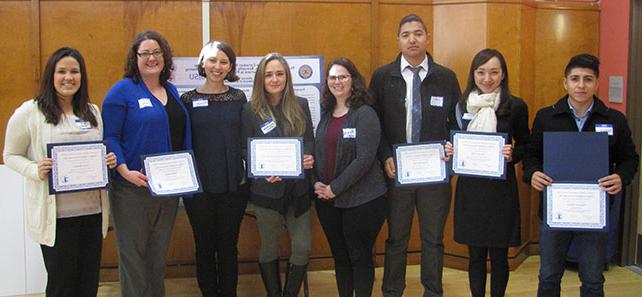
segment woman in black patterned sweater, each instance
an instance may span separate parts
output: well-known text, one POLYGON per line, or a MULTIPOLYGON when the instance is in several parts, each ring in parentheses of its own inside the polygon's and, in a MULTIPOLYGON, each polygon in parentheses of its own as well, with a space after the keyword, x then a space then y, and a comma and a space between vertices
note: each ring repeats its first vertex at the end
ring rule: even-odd
POLYGON ((241 223, 247 203, 247 196, 244 183, 244 168, 241 155, 241 110, 247 99, 242 91, 225 85, 224 80, 232 82, 239 79, 235 73, 236 63, 236 56, 230 46, 223 42, 214 41, 206 44, 201 51, 197 65, 199 74, 206 78, 203 85, 182 95, 181 99, 189 111, 192 125, 193 147, 199 175, 204 191, 191 198, 185 198, 184 203, 194 234, 198 283, 204 297, 215 296, 237 296, 236 291, 238 279, 237 246, 241 223))

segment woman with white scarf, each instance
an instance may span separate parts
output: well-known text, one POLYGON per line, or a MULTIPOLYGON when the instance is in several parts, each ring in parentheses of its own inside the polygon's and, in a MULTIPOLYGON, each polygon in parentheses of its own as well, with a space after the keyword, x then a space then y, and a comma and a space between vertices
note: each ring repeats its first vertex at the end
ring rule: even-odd
MULTIPOLYGON (((457 242, 469 246, 469 281, 472 297, 485 296, 486 270, 486 259, 490 255, 491 263, 491 280, 490 291, 492 297, 503 297, 509 276, 508 259, 508 247, 520 245, 520 216, 519 197, 514 166, 523 157, 529 135, 527 106, 523 100, 512 96, 509 90, 507 68, 504 58, 500 52, 494 49, 484 49, 477 54, 472 61, 466 89, 455 110, 457 121, 461 130, 481 132, 500 132, 508 134, 507 144, 503 147, 503 154, 507 163, 506 180, 459 176, 456 188, 454 216, 454 237, 457 242)), ((448 144, 446 150, 449 155, 458 148, 448 144)))

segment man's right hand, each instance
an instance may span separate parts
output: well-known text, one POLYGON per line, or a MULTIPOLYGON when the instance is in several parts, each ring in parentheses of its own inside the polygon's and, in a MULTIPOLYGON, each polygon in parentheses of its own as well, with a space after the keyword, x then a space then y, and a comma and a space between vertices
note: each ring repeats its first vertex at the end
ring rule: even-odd
POLYGON ((551 178, 542 172, 538 171, 535 171, 532 176, 531 179, 531 186, 535 189, 539 191, 543 191, 546 186, 551 186, 553 182, 552 178, 551 178))
POLYGON ((385 164, 385 171, 389 178, 394 179, 396 171, 394 161, 392 157, 390 157, 386 159, 385 164))

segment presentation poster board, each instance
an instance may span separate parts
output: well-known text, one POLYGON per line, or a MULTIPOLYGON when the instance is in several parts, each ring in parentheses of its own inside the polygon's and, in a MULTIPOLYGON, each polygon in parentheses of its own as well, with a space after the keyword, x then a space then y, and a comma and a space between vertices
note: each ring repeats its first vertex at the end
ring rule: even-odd
MULTIPOLYGON (((320 115, 320 103, 321 89, 324 82, 323 63, 323 56, 286 56, 291 71, 295 94, 308 100, 313 124, 315 129, 319 121, 320 115)), ((205 79, 199 75, 196 66, 198 57, 179 57, 173 59, 174 63, 174 69, 171 81, 178 89, 181 94, 202 85, 205 79)), ((226 82, 227 85, 242 90, 248 99, 251 99, 253 83, 256 70, 262 57, 237 57, 236 73, 240 79, 236 82, 226 82)))

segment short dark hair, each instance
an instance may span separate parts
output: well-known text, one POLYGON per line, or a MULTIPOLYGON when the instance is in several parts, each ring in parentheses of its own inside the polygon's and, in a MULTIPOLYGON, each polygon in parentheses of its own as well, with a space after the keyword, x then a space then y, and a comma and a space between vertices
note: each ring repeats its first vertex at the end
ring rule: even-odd
POLYGON ((164 85, 170 78, 173 67, 173 54, 170 46, 168 42, 159 32, 153 31, 145 31, 136 35, 129 49, 126 61, 124 77, 132 79, 135 83, 139 83, 140 75, 137 63, 138 56, 137 56, 139 47, 142 42, 146 40, 153 40, 158 43, 163 53, 164 66, 160 73, 159 82, 164 85))
POLYGON ((401 32, 401 28, 404 24, 412 22, 417 22, 421 24, 425 32, 428 32, 427 27, 422 18, 415 14, 410 14, 405 16, 400 20, 398 28, 398 32, 397 34, 398 36, 401 32))
POLYGON ((58 96, 54 84, 54 76, 56 65, 60 60, 66 57, 74 58, 78 62, 80 70, 80 85, 78 91, 73 95, 72 102, 73 113, 80 118, 89 122, 94 128, 98 125, 96 118, 90 107, 87 73, 84 58, 77 49, 66 47, 58 49, 50 56, 43 72, 39 92, 34 98, 37 103, 39 109, 45 117, 46 122, 54 125, 58 124, 63 114, 63 110, 58 103, 58 96))
POLYGON ((322 89, 321 107, 327 112, 332 112, 337 103, 334 95, 330 91, 327 82, 330 69, 335 65, 339 65, 345 67, 350 74, 352 81, 351 95, 347 99, 345 104, 349 107, 356 107, 364 104, 369 105, 373 104, 373 99, 365 85, 365 81, 362 75, 361 75, 352 61, 343 57, 339 57, 328 63, 325 75, 326 82, 322 89))
POLYGON ((203 51, 208 47, 215 47, 219 50, 223 51, 227 56, 231 64, 231 68, 225 78, 227 81, 232 82, 238 81, 239 79, 235 72, 236 68, 236 55, 231 47, 226 43, 222 41, 211 41, 204 45, 198 60, 197 65, 198 74, 203 77, 207 77, 204 68, 204 60, 203 51))
POLYGON ((593 70, 594 74, 595 74, 596 78, 599 78, 599 67, 600 63, 598 58, 590 54, 584 53, 572 57, 569 61, 565 69, 564 76, 567 77, 574 68, 587 68, 593 70))

